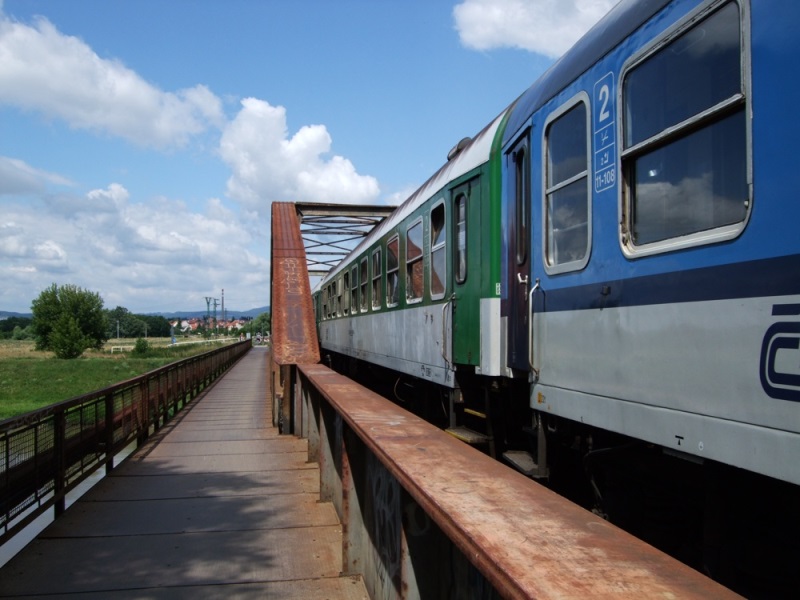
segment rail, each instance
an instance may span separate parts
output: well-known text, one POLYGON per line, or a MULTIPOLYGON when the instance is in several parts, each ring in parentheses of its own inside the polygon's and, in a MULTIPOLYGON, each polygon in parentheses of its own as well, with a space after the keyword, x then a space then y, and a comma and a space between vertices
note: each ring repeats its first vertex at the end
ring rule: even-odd
POLYGON ((176 362, 123 382, 0 422, 0 546, 51 507, 57 516, 64 511, 66 494, 104 465, 108 474, 113 468, 113 457, 133 442, 142 443, 246 353, 251 347, 251 341, 243 341, 176 362))
POLYGON ((404 598, 653 598, 739 598, 735 594, 699 573, 418 418, 398 406, 321 365, 297 365, 291 390, 293 432, 308 439, 309 461, 319 462, 321 501, 332 501, 343 524, 343 574, 361 574, 371 597, 389 600, 404 598))

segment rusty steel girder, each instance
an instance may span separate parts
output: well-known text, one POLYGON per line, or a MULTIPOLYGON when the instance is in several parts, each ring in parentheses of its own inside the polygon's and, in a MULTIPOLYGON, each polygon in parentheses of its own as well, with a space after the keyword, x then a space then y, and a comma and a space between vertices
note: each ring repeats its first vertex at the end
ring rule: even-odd
MULTIPOLYGON (((518 599, 640 599, 645 598, 732 599, 741 597, 684 564, 444 432, 353 381, 319 364, 298 367, 307 389, 302 397, 318 397, 323 410, 305 412, 322 415, 317 431, 305 432, 318 454, 323 488, 336 504, 335 493, 341 494, 344 534, 343 571, 363 574, 369 591, 371 582, 378 588, 394 576, 396 589, 428 590, 421 597, 440 597, 438 583, 460 571, 447 563, 454 556, 429 535, 431 527, 416 528, 411 505, 386 499, 398 499, 394 480, 489 583, 501 598, 518 599), (409 569, 399 565, 406 553, 425 552, 434 547, 434 555, 408 556, 409 569), (379 461, 393 482, 369 466, 379 461), (388 563, 390 568, 375 576, 368 570, 388 563), (361 507, 378 507, 365 514, 359 521, 357 512, 361 507), (335 414, 342 424, 336 430, 333 416, 325 420, 325 414, 335 414), (369 479, 370 471, 377 473, 378 483, 369 479), (370 554, 393 560, 369 560, 370 554), (361 441, 361 445, 351 443, 351 433, 361 441), (387 523, 403 529, 398 534, 387 523), (392 506, 403 514, 391 514, 392 506), (372 464, 364 455, 376 457, 372 464)), ((464 592, 451 597, 487 597, 464 592)), ((415 597, 399 594, 376 597, 415 597)))
POLYGON ((319 362, 320 356, 305 252, 299 221, 294 203, 276 202, 272 204, 271 262, 271 296, 273 361, 279 365, 302 364, 314 364, 319 362))

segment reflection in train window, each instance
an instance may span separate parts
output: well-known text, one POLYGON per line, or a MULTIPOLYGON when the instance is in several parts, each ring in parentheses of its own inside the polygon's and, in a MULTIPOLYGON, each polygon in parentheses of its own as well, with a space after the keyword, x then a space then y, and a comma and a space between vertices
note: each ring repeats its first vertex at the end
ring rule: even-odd
POLYGON ((440 298, 445 294, 446 278, 446 241, 445 218, 445 207, 443 203, 440 203, 431 210, 430 217, 430 241, 431 263, 430 292, 432 298, 440 298))
POLYGON ((464 283, 467 277, 467 194, 461 193, 456 197, 455 204, 455 217, 456 221, 455 240, 455 278, 458 283, 464 283))
POLYGON ((366 312, 368 307, 367 291, 368 289, 368 261, 367 257, 363 257, 360 263, 360 308, 361 312, 366 312))
POLYGON ((628 188, 625 225, 629 236, 622 239, 637 246, 657 243, 693 235, 686 243, 705 243, 733 237, 741 231, 750 207, 748 173, 746 100, 742 67, 742 50, 739 5, 730 2, 647 57, 626 73, 623 83, 624 133, 623 168, 628 188))
POLYGON ((350 278, 349 273, 345 272, 343 276, 343 294, 342 292, 343 300, 343 314, 346 315, 349 313, 350 303, 350 284, 349 286, 350 278))
POLYGON ((387 306, 396 306, 399 302, 399 237, 395 234, 387 243, 386 271, 387 275, 386 288, 386 292, 387 306))
POLYGON ((423 223, 421 219, 408 229, 406 243, 406 296, 409 301, 417 301, 422 298, 424 286, 423 275, 423 223))
POLYGON ((348 314, 349 303, 348 301, 349 295, 348 285, 349 277, 347 273, 346 273, 337 280, 338 312, 339 316, 348 314))
POLYGON ((351 312, 354 313, 358 312, 358 271, 356 266, 353 266, 351 271, 350 286, 350 302, 351 312))
POLYGON ((545 212, 546 218, 544 235, 546 263, 552 273, 581 268, 585 266, 589 251, 590 235, 589 218, 590 214, 588 128, 587 123, 588 113, 585 101, 579 101, 555 113, 555 117, 548 125, 546 131, 546 177, 545 212))
POLYGON ((377 309, 381 308, 381 284, 382 270, 381 249, 377 248, 372 254, 372 308, 377 309))

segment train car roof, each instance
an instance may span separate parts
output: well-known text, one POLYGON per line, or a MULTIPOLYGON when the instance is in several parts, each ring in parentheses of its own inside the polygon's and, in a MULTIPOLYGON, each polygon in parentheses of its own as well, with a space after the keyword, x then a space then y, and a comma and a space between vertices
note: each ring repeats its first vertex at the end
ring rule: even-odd
POLYGON ((642 24, 667 5, 672 0, 622 0, 535 82, 518 100, 507 125, 503 142, 504 147, 524 127, 531 115, 631 34, 642 24))
POLYGON ((488 161, 495 136, 502 120, 508 110, 507 108, 480 132, 466 143, 463 139, 458 145, 464 147, 445 164, 394 211, 391 215, 378 225, 335 267, 330 270, 315 289, 319 288, 340 272, 351 259, 361 253, 439 192, 449 183, 488 161))

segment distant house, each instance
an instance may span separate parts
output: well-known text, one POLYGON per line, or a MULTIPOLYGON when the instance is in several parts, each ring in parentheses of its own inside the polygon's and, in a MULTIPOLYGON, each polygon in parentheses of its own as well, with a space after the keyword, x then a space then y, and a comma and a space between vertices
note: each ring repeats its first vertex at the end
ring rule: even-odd
MULTIPOLYGON (((189 334, 197 331, 198 328, 207 324, 205 318, 198 318, 192 317, 184 319, 171 321, 170 324, 176 332, 184 334, 189 334)), ((237 332, 245 327, 247 320, 243 319, 230 319, 225 321, 219 320, 216 325, 217 329, 221 332, 237 332)), ((213 319, 211 327, 213 328, 213 319)))

